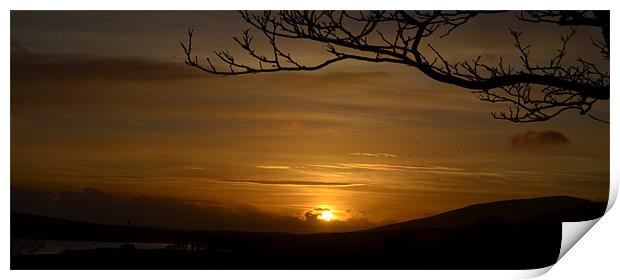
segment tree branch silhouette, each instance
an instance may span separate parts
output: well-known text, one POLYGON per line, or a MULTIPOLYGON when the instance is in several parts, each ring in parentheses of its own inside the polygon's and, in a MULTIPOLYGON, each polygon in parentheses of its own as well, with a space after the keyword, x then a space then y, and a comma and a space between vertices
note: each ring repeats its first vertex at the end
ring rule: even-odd
POLYGON ((430 36, 445 37, 474 18, 485 14, 506 13, 502 11, 310 11, 265 11, 261 13, 244 11, 239 14, 251 28, 244 30, 240 37, 232 38, 253 62, 249 63, 239 61, 228 51, 215 51, 216 64, 211 58, 201 59, 194 54, 193 29, 188 30, 188 40, 180 43, 186 56, 185 64, 211 74, 224 75, 237 75, 287 71, 313 71, 344 60, 351 60, 399 64, 415 68, 432 79, 443 83, 455 85, 478 93, 481 101, 508 104, 507 111, 490 113, 494 118, 518 122, 546 121, 568 110, 573 110, 599 121, 604 121, 590 114, 593 105, 600 100, 608 100, 610 93, 608 72, 603 71, 593 62, 580 58, 569 63, 565 63, 568 44, 580 25, 601 29, 603 40, 592 39, 593 46, 599 49, 605 58, 609 59, 609 11, 525 11, 518 14, 517 19, 525 22, 569 26, 569 33, 560 37, 561 44, 555 55, 544 64, 532 63, 530 45, 524 43, 521 32, 510 30, 520 61, 519 65, 507 64, 502 56, 498 63, 493 65, 482 61, 480 56, 472 60, 450 61, 443 56, 439 50, 427 41, 430 36), (296 58, 284 48, 281 42, 287 40, 305 40, 322 43, 330 57, 319 63, 308 65, 296 58), (254 33, 260 34, 267 43, 268 54, 259 52, 254 42, 254 33))

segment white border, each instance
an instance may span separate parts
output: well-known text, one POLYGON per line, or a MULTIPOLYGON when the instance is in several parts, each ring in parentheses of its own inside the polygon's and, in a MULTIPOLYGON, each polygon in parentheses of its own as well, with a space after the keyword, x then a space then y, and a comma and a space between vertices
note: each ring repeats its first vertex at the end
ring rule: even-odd
MULTIPOLYGON (((0 225, 4 225, 2 233, 3 240, 0 244, 1 258, 4 265, 3 276, 18 279, 108 279, 118 276, 125 278, 134 277, 146 277, 158 279, 210 277, 218 279, 262 279, 334 279, 350 278, 363 279, 417 277, 440 279, 498 279, 530 277, 545 273, 547 269, 532 271, 303 271, 265 271, 261 272, 247 271, 125 271, 121 272, 103 271, 95 273, 87 271, 51 272, 41 271, 37 272, 9 271, 9 210, 10 197, 8 193, 10 184, 10 107, 9 66, 10 52, 8 40, 10 32, 10 10, 87 10, 92 9, 115 10, 206 10, 218 9, 223 10, 250 9, 256 10, 275 9, 477 9, 612 9, 612 33, 620 28, 613 16, 618 13, 611 1, 594 0, 584 1, 569 0, 557 1, 523 0, 517 1, 459 0, 443 1, 423 1, 401 0, 383 1, 359 0, 352 2, 328 0, 298 1, 278 1, 274 0, 252 1, 229 0, 225 1, 192 1, 188 0, 162 1, 127 1, 111 0, 98 2, 69 0, 43 1, 22 0, 9 2, 3 0, 4 11, 1 22, 4 41, 0 55, 4 64, 1 77, 3 83, 2 122, 2 157, 1 161, 5 184, 4 194, 1 198, 5 209, 0 215, 0 225)), ((617 275, 618 244, 616 240, 619 230, 620 218, 617 210, 611 209, 586 236, 585 240, 576 244, 550 273, 546 274, 543 278, 552 279, 583 279, 584 277, 617 275)), ((618 99, 611 98, 611 161, 610 165, 612 188, 609 200, 614 202, 618 187, 618 148, 612 143, 619 143, 618 130, 618 99)), ((617 69, 616 56, 611 56, 612 73, 617 69)), ((619 33, 615 32, 612 36, 612 42, 619 33)))
POLYGON ((385 1, 367 0, 345 1, 323 0, 304 1, 270 0, 254 1, 246 0, 209 1, 175 0, 176 1, 156 0, 149 1, 143 0, 137 1, 115 0, 99 1, 59 0, 53 1, 35 0, 26 0, 22 1, 15 1, 5 4, 8 9, 31 10, 72 10, 93 9, 116 10, 239 10, 300 9, 329 9, 340 10, 381 9, 385 10, 396 9, 426 10, 441 9, 449 10, 464 9, 483 9, 490 10, 495 9, 512 10, 535 9, 541 10, 548 9, 611 9, 611 4, 607 1, 598 0, 588 1, 564 0, 560 2, 556 1, 525 0, 515 1, 499 1, 479 0, 457 1, 459 0, 425 1, 395 0, 385 1))

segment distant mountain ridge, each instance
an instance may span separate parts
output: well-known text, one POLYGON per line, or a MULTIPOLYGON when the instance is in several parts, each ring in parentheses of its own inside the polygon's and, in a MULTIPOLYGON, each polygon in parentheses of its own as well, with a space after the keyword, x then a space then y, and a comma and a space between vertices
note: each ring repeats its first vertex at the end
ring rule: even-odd
MULTIPOLYGON (((606 204, 568 196, 552 196, 547 197, 490 202, 472 205, 424 218, 386 225, 366 230, 354 231, 354 232, 410 230, 414 229, 463 226, 470 225, 485 218, 498 218, 510 223, 524 223, 538 221, 570 222, 588 220, 600 217, 604 212, 606 204)), ((107 232, 107 234, 95 239, 90 241, 119 241, 126 237, 127 225, 107 225, 15 212, 11 212, 11 238, 19 236, 34 238, 62 239, 58 232, 70 229, 71 240, 89 240, 82 238, 77 234, 93 234, 99 232, 107 232)), ((190 230, 136 226, 132 226, 133 231, 146 233, 150 231, 183 233, 193 235, 209 232, 237 232, 233 230, 190 230)), ((158 242, 157 238, 146 238, 151 242, 158 242)), ((312 235, 321 233, 311 233, 302 235, 312 235)), ((295 234, 282 232, 279 234, 295 234)))
POLYGON ((584 221, 600 217, 605 212, 606 204, 568 196, 552 196, 537 198, 508 200, 476 204, 453 210, 425 218, 412 220, 378 227, 368 231, 375 231, 409 229, 432 227, 461 226, 471 224, 481 219, 493 217, 500 218, 512 223, 523 223, 541 220, 550 221, 565 222, 584 221))
POLYGON ((367 230, 338 233, 299 234, 276 232, 257 232, 210 230, 184 230, 121 225, 103 225, 11 212, 11 240, 28 239, 87 241, 138 242, 154 242, 174 244, 174 248, 155 250, 128 250, 121 248, 102 250, 71 250, 55 255, 11 255, 11 269, 528 269, 545 267, 555 263, 559 254, 562 235, 561 222, 588 220, 599 217, 605 213, 606 203, 599 203, 573 197, 556 196, 549 197, 492 202, 473 205, 425 218, 388 225, 367 230))

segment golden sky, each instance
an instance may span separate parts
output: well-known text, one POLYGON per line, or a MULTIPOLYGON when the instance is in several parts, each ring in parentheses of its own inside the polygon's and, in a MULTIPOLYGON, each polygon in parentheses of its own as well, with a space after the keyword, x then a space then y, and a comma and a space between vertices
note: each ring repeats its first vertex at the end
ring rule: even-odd
MULTIPOLYGON (((359 228, 383 222, 413 219, 480 202, 552 195, 567 195, 606 201, 609 184, 609 126, 570 112, 548 122, 516 124, 492 119, 489 113, 504 107, 482 103, 470 91, 431 80, 410 67, 356 62, 338 64, 316 72, 263 74, 234 77, 209 76, 184 65, 179 41, 185 39, 187 27, 194 27, 198 53, 235 48, 231 37, 245 26, 235 12, 17 12, 11 13, 11 184, 25 199, 12 199, 12 208, 28 211, 49 211, 28 202, 46 192, 74 195, 71 203, 104 197, 109 201, 122 200, 128 205, 140 205, 139 198, 168 201, 164 205, 192 204, 192 211, 226 209, 275 217, 304 219, 304 213, 328 208, 344 228, 359 228), (527 141, 526 133, 539 141, 527 141)), ((505 15, 484 17, 436 42, 448 58, 470 58, 480 55, 492 62, 501 56, 514 60, 519 57, 511 42, 508 26, 521 30, 539 54, 548 54, 558 47, 563 28, 520 23, 505 15)), ((583 28, 569 46, 569 58, 598 56, 588 38, 599 35, 583 28)), ((321 46, 302 42, 289 42, 291 51, 308 62, 323 57, 321 46)), ((593 113, 608 119, 609 103, 600 101, 593 113)), ((159 213, 156 204, 144 204, 147 210, 159 213)), ((70 208, 58 216, 79 212, 78 208, 70 208)), ((60 203, 62 194, 45 203, 60 203)), ((222 227, 240 228, 233 222, 222 227)), ((144 223, 159 224, 155 218, 144 223)), ((76 213, 76 218, 93 218, 76 213)), ((298 230, 284 226, 278 230, 298 230)), ((246 228, 262 229, 259 225, 246 228)))

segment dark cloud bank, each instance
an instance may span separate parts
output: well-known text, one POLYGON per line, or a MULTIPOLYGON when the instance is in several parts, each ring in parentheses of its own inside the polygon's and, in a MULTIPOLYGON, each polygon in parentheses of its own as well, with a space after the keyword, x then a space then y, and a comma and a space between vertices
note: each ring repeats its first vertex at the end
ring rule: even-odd
POLYGON ((512 138, 512 142, 511 140, 512 147, 519 149, 535 149, 553 146, 570 145, 571 143, 567 137, 563 133, 550 130, 544 131, 533 131, 531 130, 521 134, 515 134, 512 138))
POLYGON ((201 77, 205 78, 204 74, 187 67, 181 59, 176 63, 159 61, 141 58, 111 57, 99 57, 84 55, 40 53, 30 51, 15 43, 11 47, 11 81, 38 81, 45 80, 62 81, 66 80, 77 81, 82 80, 147 81, 152 82, 176 80, 201 77))
POLYGON ((292 216, 285 216, 274 213, 263 211, 255 207, 244 205, 229 207, 213 201, 184 201, 143 196, 128 198, 107 194, 92 188, 87 188, 80 191, 67 191, 56 193, 40 191, 17 187, 11 187, 11 211, 105 224, 125 224, 128 218, 132 224, 146 226, 186 229, 207 229, 257 231, 277 231, 303 233, 326 231, 348 231, 374 227, 381 224, 371 222, 363 218, 349 219, 345 221, 337 221, 325 222, 312 219, 306 221, 301 218, 292 216))
MULTIPOLYGON (((96 56, 81 54, 65 54, 37 52, 24 47, 18 42, 11 42, 11 60, 10 64, 11 80, 16 82, 47 81, 67 81, 74 82, 79 81, 154 82, 160 82, 184 80, 197 78, 202 80, 223 78, 210 75, 187 66, 181 57, 176 62, 162 61, 141 57, 96 56)), ((386 71, 329 71, 316 73, 286 73, 288 80, 295 80, 302 77, 313 78, 310 82, 330 83, 335 82, 339 84, 346 83, 358 83, 372 78, 376 79, 390 77, 386 71)), ((271 79, 277 79, 281 76, 264 77, 271 79)))

